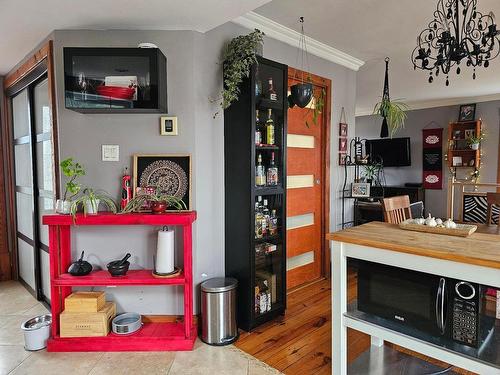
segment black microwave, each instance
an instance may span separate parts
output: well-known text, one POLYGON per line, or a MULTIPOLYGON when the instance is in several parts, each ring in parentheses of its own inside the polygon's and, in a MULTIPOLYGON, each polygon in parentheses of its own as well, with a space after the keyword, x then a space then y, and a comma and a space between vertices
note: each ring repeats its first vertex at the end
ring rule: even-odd
POLYGON ((481 328, 489 329, 493 327, 479 327, 484 323, 480 318, 483 312, 484 304, 484 296, 486 288, 478 284, 430 274, 359 260, 357 264, 358 272, 358 310, 383 318, 395 321, 410 327, 426 332, 435 336, 443 336, 461 344, 477 348, 480 344, 480 336, 481 328))

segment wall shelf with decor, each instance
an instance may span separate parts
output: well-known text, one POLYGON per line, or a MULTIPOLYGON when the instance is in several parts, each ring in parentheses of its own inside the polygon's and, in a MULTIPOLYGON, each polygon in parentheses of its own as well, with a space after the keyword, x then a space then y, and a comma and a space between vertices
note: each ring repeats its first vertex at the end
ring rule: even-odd
POLYGON ((252 67, 250 77, 244 80, 240 87, 241 92, 238 100, 224 111, 225 141, 225 263, 226 275, 238 279, 238 326, 248 331, 284 313, 286 305, 286 158, 287 92, 288 67, 258 56, 258 65, 252 67), (263 228, 261 223, 266 223, 267 227, 263 228))
POLYGON ((470 143, 471 136, 472 137, 480 138, 482 133, 482 120, 473 120, 475 121, 453 122, 449 123, 448 128, 448 139, 447 162, 451 173, 455 175, 457 169, 462 169, 469 168, 478 171, 481 165, 481 144, 477 145, 477 149, 473 149, 470 143))
POLYGON ((160 214, 102 214, 85 216, 78 213, 75 219, 69 215, 43 215, 43 224, 49 226, 51 305, 52 320, 51 335, 46 346, 50 352, 106 351, 167 351, 192 350, 197 336, 196 327, 193 323, 193 288, 192 265, 192 225, 196 218, 196 211, 185 211, 187 212, 160 214), (183 271, 177 276, 170 278, 157 278, 152 275, 153 270, 131 270, 124 276, 112 277, 108 271, 96 270, 85 276, 73 276, 66 272, 71 262, 71 231, 73 226, 112 226, 132 225, 181 226, 183 230, 183 271), (61 337, 59 319, 63 309, 63 302, 72 292, 72 287, 83 287, 104 286, 115 287, 138 286, 184 286, 184 321, 166 322, 163 316, 149 317, 140 330, 130 335, 118 335, 113 333, 100 337, 61 337))
POLYGON ((148 113, 167 112, 167 81, 166 58, 158 48, 95 48, 65 47, 64 52, 65 96, 65 108, 82 113, 148 113))

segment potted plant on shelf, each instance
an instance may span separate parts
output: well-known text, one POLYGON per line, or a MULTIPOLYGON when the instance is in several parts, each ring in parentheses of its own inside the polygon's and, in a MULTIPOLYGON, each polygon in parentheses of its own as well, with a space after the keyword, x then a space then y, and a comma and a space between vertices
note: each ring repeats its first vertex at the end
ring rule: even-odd
MULTIPOLYGON (((239 86, 245 77, 249 76, 252 65, 257 63, 257 47, 263 43, 263 37, 265 34, 257 29, 246 35, 242 35, 232 39, 227 46, 223 54, 223 89, 218 98, 212 101, 220 101, 221 109, 227 109, 233 102, 238 100, 240 92, 239 86)), ((218 114, 220 112, 215 112, 214 119, 218 114)))
POLYGON ((364 170, 364 175, 366 182, 372 184, 373 182, 377 183, 378 178, 381 167, 379 164, 373 164, 371 165, 367 165, 363 166, 364 170))
POLYGON ((180 198, 162 193, 159 188, 156 188, 155 193, 151 194, 143 194, 137 195, 132 199, 128 203, 121 211, 123 213, 129 213, 141 211, 144 206, 149 204, 149 206, 153 214, 160 214, 165 213, 168 209, 179 210, 187 210, 186 204, 180 198))
POLYGON ((467 139, 467 143, 472 150, 478 150, 480 146, 480 144, 484 137, 483 133, 482 132, 479 136, 472 136, 468 138, 467 139))
POLYGON ((78 210, 81 207, 85 216, 88 214, 90 215, 94 215, 98 213, 100 203, 105 204, 112 213, 117 213, 117 208, 116 204, 112 198, 106 193, 102 191, 97 190, 95 191, 90 188, 86 188, 82 190, 82 195, 72 202, 71 207, 71 214, 75 217, 78 210))
POLYGON ((69 179, 66 183, 63 198, 56 201, 56 212, 62 214, 69 214, 71 210, 71 199, 75 197, 80 191, 81 187, 77 180, 78 177, 85 175, 85 171, 80 163, 76 162, 70 157, 60 162, 60 166, 63 174, 69 179))

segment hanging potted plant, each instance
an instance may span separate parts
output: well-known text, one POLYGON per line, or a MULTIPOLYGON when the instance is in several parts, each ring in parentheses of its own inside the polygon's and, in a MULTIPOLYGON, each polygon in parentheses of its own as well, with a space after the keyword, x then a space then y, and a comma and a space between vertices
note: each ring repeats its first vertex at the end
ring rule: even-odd
MULTIPOLYGON (((263 37, 265 34, 257 29, 247 35, 242 35, 232 39, 227 46, 223 54, 223 89, 218 98, 211 101, 220 101, 221 109, 226 109, 235 101, 237 101, 240 93, 240 85, 245 77, 249 77, 250 71, 253 64, 257 64, 257 52, 258 48, 263 42, 263 37)), ((218 114, 220 112, 215 112, 214 119, 218 114)))
POLYGON ((81 176, 85 175, 85 171, 82 166, 82 165, 77 162, 74 162, 72 158, 68 158, 59 163, 63 174, 69 179, 65 184, 65 190, 63 195, 63 199, 57 199, 55 209, 57 213, 64 214, 69 214, 71 209, 71 199, 75 197, 79 192, 81 188, 80 184, 77 182, 77 178, 81 176))
POLYGON ((304 80, 304 75, 305 63, 309 64, 308 63, 308 59, 306 42, 304 30, 304 17, 300 17, 299 20, 301 24, 301 35, 299 41, 299 52, 301 55, 301 72, 300 83, 295 84, 290 87, 290 91, 291 93, 288 98, 289 106, 291 109, 295 105, 301 108, 305 108, 310 102, 313 96, 313 86, 311 82, 311 79, 308 75, 304 80))
POLYGON ((75 217, 77 212, 79 208, 82 208, 84 215, 96 215, 98 212, 99 206, 101 203, 105 204, 112 213, 117 213, 117 207, 114 201, 106 192, 98 190, 94 191, 94 190, 90 188, 86 188, 82 190, 82 195, 72 202, 71 207, 71 214, 75 217))
POLYGON ((387 56, 384 63, 386 64, 385 73, 384 88, 381 102, 377 103, 374 109, 374 114, 378 114, 383 118, 381 130, 380 134, 380 138, 385 138, 389 136, 392 138, 396 132, 403 128, 407 116, 406 112, 409 108, 405 103, 397 101, 391 101, 389 94, 388 65, 390 60, 387 56))
POLYGON ((478 136, 472 136, 468 138, 467 139, 467 143, 472 150, 478 150, 480 146, 480 144, 484 137, 484 135, 481 131, 481 134, 478 136))

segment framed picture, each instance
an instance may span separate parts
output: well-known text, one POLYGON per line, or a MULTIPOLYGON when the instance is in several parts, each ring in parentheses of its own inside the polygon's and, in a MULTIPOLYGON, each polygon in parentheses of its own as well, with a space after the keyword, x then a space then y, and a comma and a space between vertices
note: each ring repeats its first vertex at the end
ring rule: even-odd
POLYGON ((342 153, 346 153, 347 149, 347 138, 339 138, 339 152, 342 153))
POLYGON ((370 183, 354 182, 356 183, 352 183, 351 193, 352 197, 361 198, 366 198, 370 197, 370 183))
POLYGON ((475 130, 473 129, 466 129, 464 132, 464 138, 467 139, 468 139, 475 136, 475 130))
POLYGON ((461 138, 462 134, 461 130, 454 130, 453 135, 453 139, 456 140, 461 138))
POLYGON ((152 189, 158 188, 162 193, 176 197, 182 200, 186 206, 188 210, 191 210, 191 155, 133 154, 133 189, 134 195, 138 193, 144 193, 148 194, 152 189))
POLYGON ((347 154, 345 153, 339 153, 339 165, 344 166, 346 163, 347 154))
POLYGON ((173 117, 163 116, 161 117, 160 118, 160 134, 164 136, 174 136, 178 135, 178 132, 177 117, 173 117))
POLYGON ((339 123, 339 136, 342 137, 347 137, 348 133, 348 124, 346 123, 339 123))
POLYGON ((463 165, 462 158, 461 156, 453 156, 452 162, 452 166, 461 166, 463 165))
POLYGON ((476 104, 465 104, 467 105, 462 105, 460 106, 459 117, 459 122, 469 121, 473 121, 475 118, 476 104))

